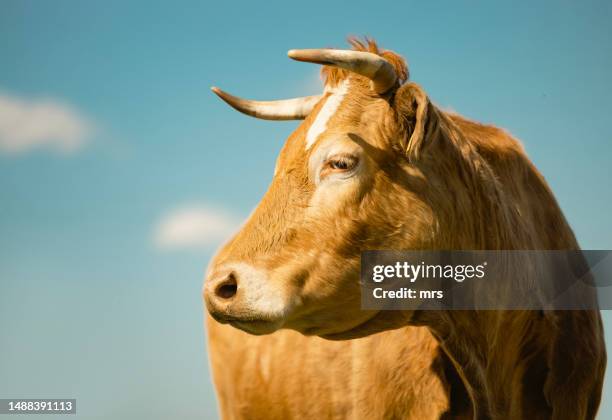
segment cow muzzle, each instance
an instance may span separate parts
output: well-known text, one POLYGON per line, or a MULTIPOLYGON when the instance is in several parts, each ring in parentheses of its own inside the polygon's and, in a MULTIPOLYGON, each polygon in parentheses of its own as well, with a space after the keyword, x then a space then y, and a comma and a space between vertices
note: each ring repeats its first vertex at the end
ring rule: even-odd
POLYGON ((274 332, 282 326, 286 315, 290 307, 289 301, 285 296, 282 289, 276 288, 271 283, 265 270, 258 269, 250 265, 242 263, 235 263, 222 266, 212 272, 204 284, 203 297, 207 308, 211 316, 219 322, 228 324, 250 333, 259 335, 274 332))

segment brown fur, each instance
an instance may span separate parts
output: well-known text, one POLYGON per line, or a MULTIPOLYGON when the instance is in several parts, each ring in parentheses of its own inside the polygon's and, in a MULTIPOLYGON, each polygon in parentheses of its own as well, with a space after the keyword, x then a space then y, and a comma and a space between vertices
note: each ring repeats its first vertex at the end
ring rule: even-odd
POLYGON ((432 420, 440 418, 449 408, 450 383, 452 379, 443 369, 448 362, 434 339, 426 328, 408 327, 353 340, 341 341, 329 341, 314 337, 306 337, 296 332, 284 330, 265 336, 253 336, 209 319, 209 349, 222 418, 227 419, 395 419, 432 420))
MULTIPOLYGON (((351 90, 328 123, 326 131, 309 151, 304 149, 304 139, 325 98, 289 138, 280 155, 272 185, 243 229, 220 251, 211 265, 211 277, 218 279, 227 263, 238 261, 265 272, 267 288, 289 302, 281 312, 264 312, 249 303, 246 275, 235 270, 239 292, 233 300, 220 303, 205 293, 210 312, 215 318, 259 335, 282 327, 343 342, 333 343, 280 331, 267 337, 250 337, 211 321, 209 334, 213 367, 224 415, 229 418, 279 418, 308 416, 374 418, 435 418, 442 415, 503 419, 593 419, 598 408, 606 360, 601 321, 598 311, 383 311, 361 311, 358 279, 360 251, 368 249, 578 249, 577 242, 545 180, 528 159, 519 143, 501 129, 476 123, 436 108, 417 84, 407 83, 382 98, 370 91, 368 79, 328 67, 322 71, 330 87, 349 79, 351 90), (360 171, 343 181, 314 183, 311 167, 326 147, 335 147, 359 157, 360 171), (266 357, 274 367, 265 383, 257 377, 256 363, 266 357), (355 397, 355 382, 359 389, 379 390, 355 397), (328 383, 340 383, 341 393, 331 392, 328 383), (437 341, 416 328, 426 326, 437 341), (424 409, 424 395, 436 396, 424 409), (298 396, 300 388, 312 394, 308 397, 298 396), (453 399, 453 391, 470 395, 453 399), (456 374, 463 385, 452 384, 456 374)), ((392 62, 401 78, 406 67, 395 53, 380 52, 374 42, 353 42, 354 48, 379 53, 392 62)))

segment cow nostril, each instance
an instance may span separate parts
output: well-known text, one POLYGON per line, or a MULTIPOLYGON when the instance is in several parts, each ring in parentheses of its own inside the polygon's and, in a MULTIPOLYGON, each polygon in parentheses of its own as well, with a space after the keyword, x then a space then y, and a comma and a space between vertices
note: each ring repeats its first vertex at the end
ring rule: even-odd
POLYGON ((235 284, 225 284, 218 287, 217 291, 217 295, 222 298, 227 299, 231 298, 236 294, 237 290, 237 285, 235 284))
POLYGON ((237 292, 237 282, 234 273, 230 273, 224 281, 219 284, 215 290, 215 294, 219 297, 223 299, 229 299, 235 296, 237 292))

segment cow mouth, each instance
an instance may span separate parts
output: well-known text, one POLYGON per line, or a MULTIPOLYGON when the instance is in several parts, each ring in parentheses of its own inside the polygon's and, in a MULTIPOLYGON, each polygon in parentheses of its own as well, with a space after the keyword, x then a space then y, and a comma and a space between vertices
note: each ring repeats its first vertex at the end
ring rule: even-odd
POLYGON ((234 321, 229 323, 236 328, 253 335, 263 335, 270 334, 278 330, 278 326, 276 322, 257 320, 250 320, 246 321, 234 321))
POLYGON ((218 322, 224 324, 228 324, 236 328, 253 335, 262 335, 269 334, 280 328, 279 321, 274 319, 259 318, 248 316, 242 316, 222 315, 215 313, 211 313, 211 316, 218 322))

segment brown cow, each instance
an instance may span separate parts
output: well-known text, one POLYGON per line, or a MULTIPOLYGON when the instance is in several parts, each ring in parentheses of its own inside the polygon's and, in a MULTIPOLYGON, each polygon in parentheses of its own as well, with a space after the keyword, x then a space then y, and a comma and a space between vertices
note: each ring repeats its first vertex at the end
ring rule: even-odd
POLYGON ((368 338, 335 344, 284 332, 265 337, 249 337, 209 322, 213 368, 224 415, 246 418, 264 416, 276 403, 281 411, 269 411, 277 417, 308 415, 315 411, 289 411, 297 388, 301 382, 312 406, 325 405, 326 417, 392 418, 406 416, 416 418, 465 415, 475 418, 516 419, 594 419, 599 403, 606 359, 601 320, 598 311, 365 311, 360 308, 359 270, 360 252, 369 249, 578 249, 577 242, 545 180, 528 160, 520 144, 503 130, 464 119, 435 107, 417 84, 407 82, 405 61, 392 52, 379 50, 374 42, 353 42, 354 50, 293 50, 288 53, 294 59, 324 64, 325 95, 277 102, 251 102, 214 89, 219 96, 240 111, 265 119, 306 118, 281 149, 271 187, 240 232, 223 247, 211 264, 204 289, 205 304, 213 318, 254 335, 269 334, 283 328, 334 340, 368 338), (359 389, 376 387, 362 398, 376 398, 375 393, 386 394, 385 410, 375 410, 368 414, 351 409, 358 403, 353 377, 359 389), (410 412, 409 398, 420 407, 429 402, 427 393, 436 396, 428 411, 410 412), (440 354, 429 336, 408 326, 426 326, 444 352, 440 354), (393 399, 405 386, 412 394, 397 407, 393 399), (243 381, 253 381, 255 397, 238 395, 248 389, 243 381), (467 396, 461 397, 461 387, 452 386, 454 374, 461 379, 467 396), (370 373, 383 373, 383 378, 363 378, 363 364, 370 373), (350 370, 344 377, 333 375, 348 363, 350 370), (349 351, 358 353, 334 359, 332 355, 349 351), (390 357, 381 367, 367 364, 390 357), (266 376, 274 385, 259 388, 266 376), (284 384, 291 388, 291 394, 282 394, 284 384), (332 392, 336 380, 343 391, 332 392), (411 378, 414 368, 425 370, 411 378), (294 355, 291 342, 300 347, 294 355), (402 330, 372 335, 397 328, 402 330))

